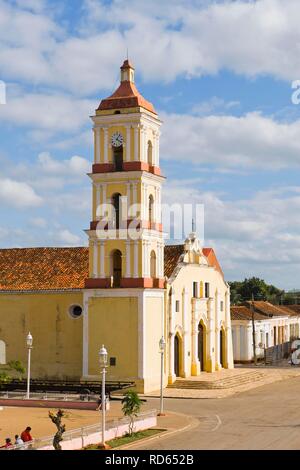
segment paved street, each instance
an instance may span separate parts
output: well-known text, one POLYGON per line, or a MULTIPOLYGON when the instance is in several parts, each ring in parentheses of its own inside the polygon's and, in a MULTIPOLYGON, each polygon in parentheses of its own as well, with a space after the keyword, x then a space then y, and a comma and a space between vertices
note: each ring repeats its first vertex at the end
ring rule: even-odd
MULTIPOLYGON (((194 428, 171 436, 167 438, 153 441, 146 445, 134 447, 138 449, 181 449, 185 450, 200 449, 264 449, 268 450, 277 449, 300 449, 300 378, 293 378, 288 380, 275 383, 223 399, 165 399, 165 409, 191 415, 197 419, 198 423, 194 428)), ((149 403, 158 406, 157 399, 149 399, 149 403)))

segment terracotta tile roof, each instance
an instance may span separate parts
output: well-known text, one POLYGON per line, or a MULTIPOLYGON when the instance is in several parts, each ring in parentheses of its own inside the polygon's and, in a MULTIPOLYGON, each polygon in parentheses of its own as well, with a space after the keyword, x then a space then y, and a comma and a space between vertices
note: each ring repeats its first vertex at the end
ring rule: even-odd
POLYGON ((120 85, 116 91, 109 97, 102 100, 97 110, 112 110, 120 108, 128 108, 141 107, 155 114, 157 114, 152 104, 145 99, 138 91, 134 83, 127 81, 121 81, 120 85))
MULTIPOLYGON (((165 272, 165 276, 169 278, 172 274, 178 262, 180 257, 184 252, 184 245, 166 245, 164 254, 165 272)), ((221 274, 224 277, 223 273, 215 254, 213 248, 203 248, 202 250, 205 257, 207 258, 209 266, 215 267, 221 274)))
MULTIPOLYGON (((282 316, 287 315, 287 312, 280 308, 280 306, 277 306, 265 301, 255 301, 253 302, 255 310, 255 311, 259 312, 259 313, 268 317, 269 316, 282 316)), ((244 303, 248 306, 251 306, 249 301, 244 303)))
POLYGON ((180 256, 184 253, 184 245, 166 245, 164 249, 164 273, 167 278, 169 278, 172 274, 179 261, 180 256))
POLYGON ((54 290, 83 289, 84 281, 88 276, 88 248, 80 247, 78 248, 36 248, 14 249, 0 249, 0 291, 54 290))
POLYGON ((300 316, 300 305, 280 305, 280 309, 285 311, 288 315, 295 316, 300 316))
MULTIPOLYGON (((54 248, 48 247, 46 248, 0 249, 0 291, 62 290, 83 289, 85 279, 89 277, 89 251, 87 247, 65 248, 54 248)), ((165 276, 170 277, 179 261, 180 256, 184 253, 184 245, 166 245, 164 254, 165 262, 165 276)), ((213 267, 216 260, 215 256, 210 255, 209 264, 213 267)), ((205 252, 210 254, 212 249, 208 248, 205 252)))
POLYGON ((224 275, 220 265, 218 261, 214 251, 213 248, 203 248, 203 250, 202 250, 204 255, 207 259, 210 266, 214 266, 215 267, 217 271, 219 271, 223 278, 224 278, 224 275))
MULTIPOLYGON (((230 310, 231 312, 231 319, 234 320, 248 320, 246 321, 252 320, 252 313, 250 309, 248 307, 244 306, 231 306, 230 310)), ((264 316, 256 312, 254 312, 254 319, 257 320, 267 320, 266 316, 264 316)))

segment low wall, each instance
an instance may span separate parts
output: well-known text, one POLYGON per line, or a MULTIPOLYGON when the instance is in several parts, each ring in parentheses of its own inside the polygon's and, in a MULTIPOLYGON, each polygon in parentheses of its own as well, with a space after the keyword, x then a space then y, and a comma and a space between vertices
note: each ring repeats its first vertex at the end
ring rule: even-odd
MULTIPOLYGON (((84 435, 66 440, 61 443, 62 450, 79 450, 88 445, 93 444, 100 444, 102 439, 101 430, 85 436, 84 435)), ((106 431, 105 436, 105 440, 106 442, 117 437, 121 437, 128 432, 128 423, 124 424, 120 423, 121 424, 106 431)), ((157 426, 157 419, 156 415, 152 416, 146 417, 135 422, 134 431, 139 431, 151 428, 157 426)), ((54 450, 52 445, 40 448, 37 450, 54 450)))

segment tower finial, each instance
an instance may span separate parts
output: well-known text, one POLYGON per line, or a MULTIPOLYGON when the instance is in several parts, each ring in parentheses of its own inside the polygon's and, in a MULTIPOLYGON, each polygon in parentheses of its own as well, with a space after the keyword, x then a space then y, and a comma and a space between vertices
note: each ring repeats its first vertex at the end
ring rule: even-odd
POLYGON ((192 231, 194 234, 195 230, 195 221, 193 217, 192 222, 192 231))

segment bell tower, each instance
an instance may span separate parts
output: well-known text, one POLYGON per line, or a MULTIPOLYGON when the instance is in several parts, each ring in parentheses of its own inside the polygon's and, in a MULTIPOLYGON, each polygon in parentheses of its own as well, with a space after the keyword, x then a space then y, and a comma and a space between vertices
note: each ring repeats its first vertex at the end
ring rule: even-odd
POLYGON ((159 164, 159 140, 161 123, 153 106, 140 95, 134 83, 134 68, 127 59, 121 67, 121 82, 117 90, 109 97, 102 100, 92 119, 94 123, 94 161, 92 174, 90 174, 93 190, 93 213, 89 231, 90 263, 89 278, 86 282, 86 288, 129 288, 133 287, 156 288, 164 288, 164 271, 163 260, 164 246, 162 234, 161 211, 161 186, 164 179, 161 175, 159 164))
POLYGON ((126 59, 121 67, 120 85, 112 95, 102 100, 92 119, 94 126, 94 161, 90 177, 92 184, 92 219, 88 233, 89 240, 89 277, 85 281, 83 327, 83 379, 99 380, 98 351, 103 343, 107 349, 110 357, 110 366, 108 370, 108 379, 135 382, 138 391, 157 390, 160 383, 160 365, 159 340, 164 334, 165 283, 164 278, 164 243, 161 216, 161 188, 164 178, 161 174, 159 159, 159 142, 161 122, 152 104, 142 97, 134 84, 134 66, 126 59))

